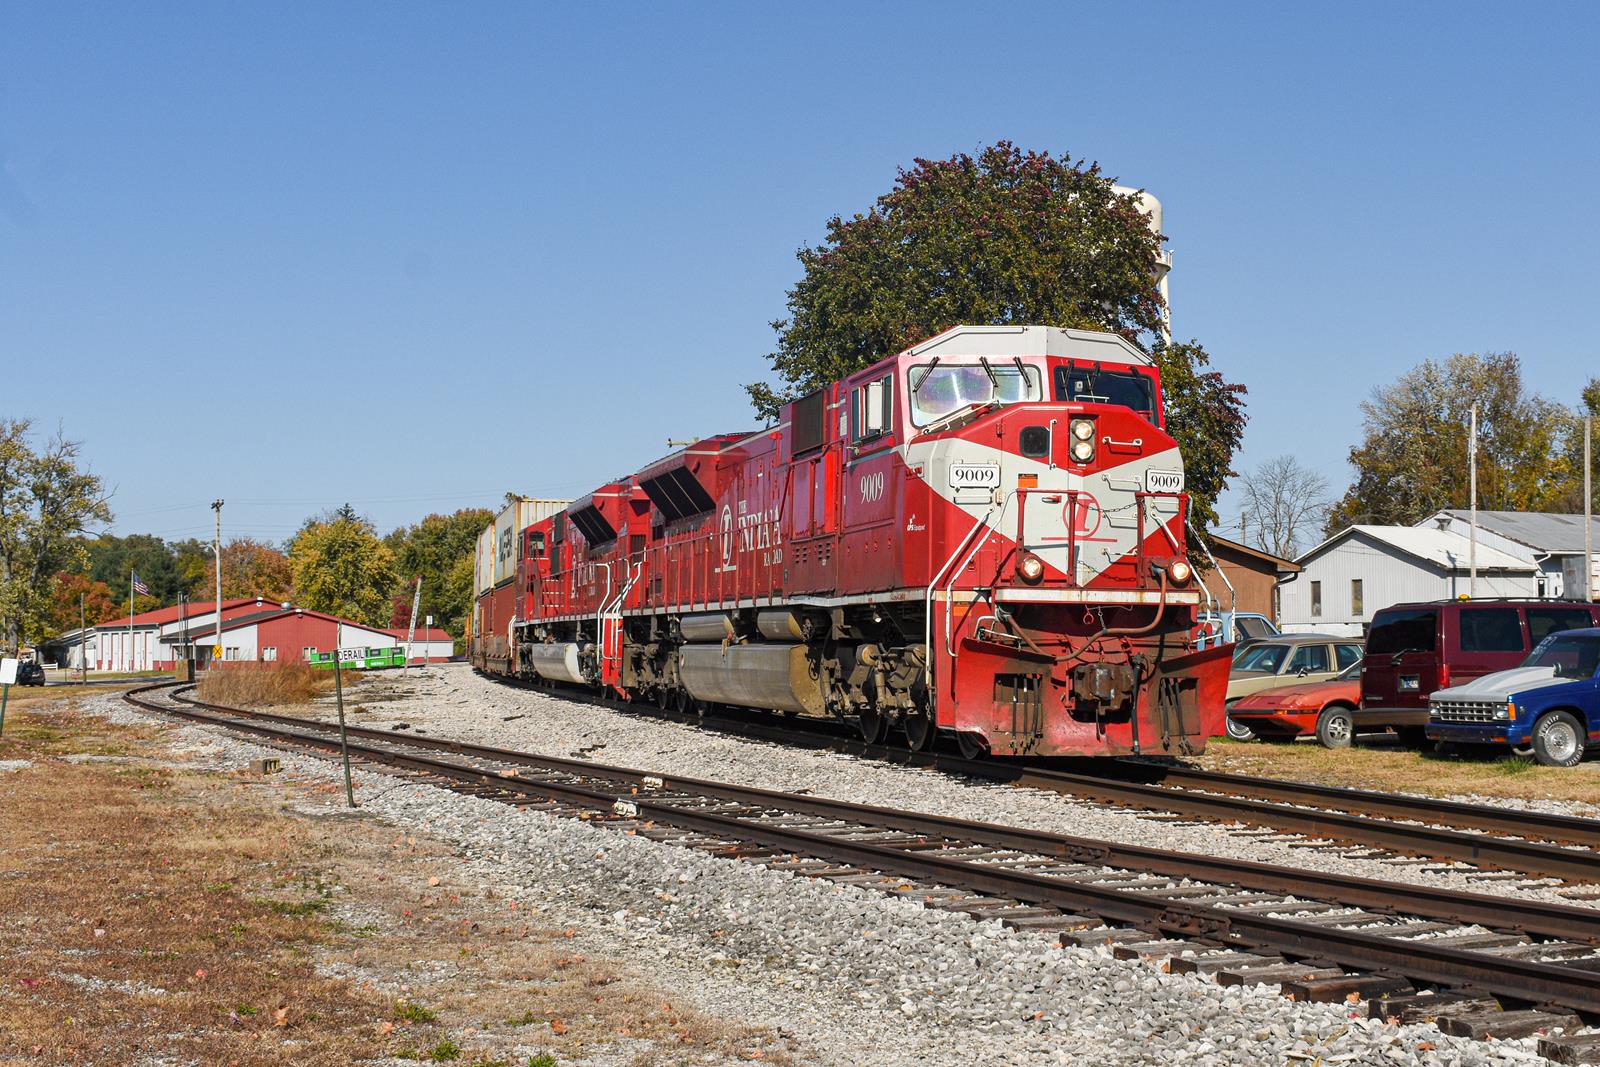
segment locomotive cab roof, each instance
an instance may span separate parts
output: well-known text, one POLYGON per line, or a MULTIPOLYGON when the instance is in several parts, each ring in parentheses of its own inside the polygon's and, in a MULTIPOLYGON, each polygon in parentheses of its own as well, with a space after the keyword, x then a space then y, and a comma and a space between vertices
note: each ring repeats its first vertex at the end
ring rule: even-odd
POLYGON ((1006 325, 992 326, 958 325, 905 350, 900 356, 920 357, 936 355, 943 359, 970 357, 1008 358, 1014 356, 1052 356, 1084 361, 1154 366, 1152 358, 1123 337, 1113 333, 1034 325, 1006 325))

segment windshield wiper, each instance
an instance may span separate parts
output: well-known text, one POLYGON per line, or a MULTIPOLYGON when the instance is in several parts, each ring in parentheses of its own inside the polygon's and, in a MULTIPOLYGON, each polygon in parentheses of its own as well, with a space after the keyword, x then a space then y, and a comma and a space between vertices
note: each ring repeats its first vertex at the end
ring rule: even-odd
POLYGON ((980 356, 979 361, 991 383, 992 388, 998 393, 1000 388, 999 381, 994 371, 988 362, 986 357, 980 356))
POLYGON ((920 394, 921 389, 927 382, 931 376, 932 370, 938 365, 941 357, 935 356, 929 363, 925 365, 925 370, 923 375, 913 390, 913 395, 915 396, 920 394))

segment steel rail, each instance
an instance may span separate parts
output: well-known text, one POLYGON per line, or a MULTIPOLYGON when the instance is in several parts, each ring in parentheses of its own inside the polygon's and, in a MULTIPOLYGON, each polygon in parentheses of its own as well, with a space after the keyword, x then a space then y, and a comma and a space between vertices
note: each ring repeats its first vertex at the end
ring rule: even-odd
POLYGON ((1466 803, 1351 788, 1200 770, 1186 767, 1115 760, 1115 768, 1145 783, 1297 803, 1316 803, 1351 811, 1371 811, 1393 818, 1422 820, 1440 824, 1600 848, 1600 819, 1466 803))
MULTIPOLYGON (((869 814, 874 823, 910 832, 935 832, 992 846, 1017 849, 1076 862, 1092 862, 1150 873, 1228 882, 1245 888, 1301 895, 1324 893, 1343 903, 1385 913, 1405 913, 1545 936, 1600 941, 1600 909, 1445 889, 1111 842, 1004 825, 782 792, 464 742, 357 726, 345 727, 350 736, 613 781, 637 787, 649 779, 662 783, 658 788, 677 789, 746 804, 778 804, 793 810, 831 818, 854 818, 869 814)), ((177 700, 227 716, 242 715, 296 729, 334 730, 332 723, 208 704, 183 696, 184 686, 172 693, 177 700)))
MULTIPOLYGON (((1070 795, 1143 810, 1187 814, 1384 848, 1402 853, 1578 882, 1600 882, 1600 852, 1505 835, 1532 833, 1543 826, 1562 827, 1563 840, 1600 821, 1470 805, 1287 782, 1277 784, 1277 796, 1295 803, 1276 803, 1247 796, 1223 795, 1059 770, 1021 762, 969 759, 940 751, 917 753, 893 745, 869 745, 859 739, 744 720, 718 719, 715 728, 735 736, 839 751, 874 759, 1070 795), (1385 814, 1425 821, 1425 826, 1308 806, 1325 797, 1360 809, 1364 795, 1394 803, 1385 814), (1461 829, 1435 825, 1440 819, 1452 819, 1461 829)), ((663 714, 644 706, 624 705, 639 714, 663 714)))
MULTIPOLYGON (((1555 1004, 1591 1014, 1600 1014, 1600 971, 1487 954, 1416 939, 1404 939, 1158 897, 942 855, 936 849, 907 847, 834 837, 657 800, 631 791, 621 795, 567 783, 533 779, 359 744, 350 747, 364 759, 506 791, 558 800, 595 810, 625 810, 629 817, 939 883, 1068 911, 1083 911, 1160 934, 1196 938, 1235 948, 1267 949, 1294 957, 1324 959, 1350 966, 1534 1004, 1555 1004)), ((125 695, 130 702, 149 709, 278 741, 334 752, 340 743, 329 735, 304 731, 306 720, 294 720, 295 728, 222 707, 215 712, 161 705, 142 699, 143 689, 125 695)), ((808 812, 820 805, 864 823, 878 819, 885 809, 712 783, 728 794, 749 794, 758 809, 808 812)), ((891 812, 912 822, 912 832, 947 839, 944 820, 916 813, 891 812)), ((403 746, 417 739, 391 733, 384 742, 403 746)), ((1517 901, 1498 899, 1502 915, 1516 911, 1517 901)), ((696 780, 657 777, 686 785, 696 780)))

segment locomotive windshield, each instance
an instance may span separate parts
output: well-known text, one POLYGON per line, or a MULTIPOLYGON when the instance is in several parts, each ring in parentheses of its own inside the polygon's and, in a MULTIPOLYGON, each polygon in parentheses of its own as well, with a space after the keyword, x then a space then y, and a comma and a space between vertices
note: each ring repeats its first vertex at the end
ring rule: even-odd
POLYGON ((1038 370, 1030 367, 981 361, 976 364, 953 365, 936 362, 914 367, 908 373, 911 421, 916 427, 924 426, 970 406, 990 403, 1006 404, 1043 399, 1038 370))
POLYGON ((1056 368, 1054 385, 1055 399, 1059 401, 1104 403, 1128 407, 1154 422, 1155 404, 1151 378, 1133 371, 1114 371, 1082 366, 1065 366, 1056 368))

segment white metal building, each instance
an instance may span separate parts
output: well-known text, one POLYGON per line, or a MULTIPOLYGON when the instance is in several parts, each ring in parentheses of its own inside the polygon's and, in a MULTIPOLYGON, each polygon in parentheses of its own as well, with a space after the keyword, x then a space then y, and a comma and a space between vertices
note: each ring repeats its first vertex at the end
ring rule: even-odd
MULTIPOLYGON (((1539 595, 1583 599, 1584 517, 1573 514, 1496 511, 1477 512, 1478 539, 1481 546, 1485 544, 1537 566, 1544 586, 1539 595)), ((1464 509, 1446 509, 1419 523, 1419 527, 1444 528, 1464 537, 1468 536, 1471 524, 1471 512, 1464 509)), ((1591 570, 1600 575, 1600 517, 1592 521, 1592 542, 1596 550, 1590 562, 1591 570)))
MULTIPOLYGON (((1279 586, 1280 628, 1290 632, 1321 632, 1341 636, 1360 636, 1375 612, 1394 604, 1451 599, 1470 594, 1469 538, 1440 528, 1358 525, 1343 530, 1298 558, 1301 571, 1279 586)), ((1477 553, 1477 597, 1540 597, 1542 584, 1538 566, 1479 541, 1477 553)))

